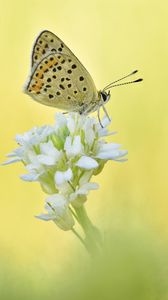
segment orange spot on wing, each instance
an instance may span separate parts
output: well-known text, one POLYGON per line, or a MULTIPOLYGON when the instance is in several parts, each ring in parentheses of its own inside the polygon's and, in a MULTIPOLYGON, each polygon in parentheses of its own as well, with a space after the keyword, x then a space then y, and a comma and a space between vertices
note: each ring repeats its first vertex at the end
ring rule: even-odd
POLYGON ((32 92, 39 92, 42 87, 42 85, 38 80, 37 84, 33 84, 30 88, 31 88, 32 92))
POLYGON ((36 92, 34 93, 40 92, 41 89, 43 85, 42 85, 44 82, 45 71, 47 71, 50 67, 54 67, 55 64, 58 63, 57 59, 53 56, 48 59, 46 58, 47 62, 48 60, 47 64, 45 63, 41 64, 37 69, 34 74, 32 81, 29 87, 29 92, 31 89, 31 92, 36 92), (51 60, 49 59, 54 58, 51 60), (39 67, 42 66, 42 68, 39 67))

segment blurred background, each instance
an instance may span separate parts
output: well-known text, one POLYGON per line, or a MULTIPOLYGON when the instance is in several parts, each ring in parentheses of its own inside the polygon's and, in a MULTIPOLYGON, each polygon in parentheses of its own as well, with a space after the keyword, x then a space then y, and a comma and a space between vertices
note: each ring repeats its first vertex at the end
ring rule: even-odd
POLYGON ((168 299, 167 279, 168 275, 168 192, 167 185, 168 171, 167 156, 168 144, 167 133, 168 129, 167 70, 168 37, 167 28, 168 1, 120 0, 89 1, 71 0, 30 1, 9 0, 5 2, 1 0, 0 24, 1 44, 0 48, 1 58, 0 87, 1 93, 0 128, 0 162, 5 161, 5 155, 17 146, 14 140, 15 135, 44 124, 53 124, 55 109, 38 104, 22 92, 22 88, 29 74, 31 50, 35 38, 41 30, 48 29, 60 37, 70 48, 81 61, 91 74, 99 90, 110 82, 136 69, 140 71, 139 76, 145 78, 142 83, 113 89, 111 101, 106 106, 113 119, 111 129, 118 132, 111 140, 122 144, 129 154, 127 163, 108 163, 101 174, 93 180, 100 184, 100 190, 90 193, 86 206, 90 218, 104 233, 106 246, 101 257, 91 261, 72 233, 59 230, 53 223, 41 222, 33 217, 42 211, 45 195, 37 183, 27 183, 20 180, 19 175, 24 173, 24 167, 18 164, 0 168, 1 193, 0 216, 0 299, 52 299, 57 296, 61 299, 100 299, 160 299, 168 299))

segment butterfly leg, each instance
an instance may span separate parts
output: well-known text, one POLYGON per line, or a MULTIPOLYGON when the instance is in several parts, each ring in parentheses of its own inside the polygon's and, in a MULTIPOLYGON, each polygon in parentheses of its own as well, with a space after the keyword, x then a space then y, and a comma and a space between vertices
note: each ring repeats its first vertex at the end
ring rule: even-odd
POLYGON ((102 122, 101 123, 100 112, 100 107, 99 105, 97 112, 98 119, 101 127, 104 128, 102 122))
POLYGON ((105 107, 103 103, 102 102, 102 107, 104 112, 106 116, 109 120, 111 123, 111 120, 105 107))

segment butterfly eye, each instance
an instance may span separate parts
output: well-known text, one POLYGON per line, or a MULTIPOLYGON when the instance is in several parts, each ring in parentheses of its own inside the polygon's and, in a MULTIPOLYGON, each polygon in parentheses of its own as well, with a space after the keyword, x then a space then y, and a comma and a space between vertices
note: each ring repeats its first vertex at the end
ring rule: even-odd
POLYGON ((104 91, 101 92, 101 97, 104 102, 107 102, 109 100, 110 96, 110 90, 108 93, 104 91))
POLYGON ((101 96, 104 102, 106 102, 107 98, 107 96, 108 96, 106 92, 101 92, 101 96))

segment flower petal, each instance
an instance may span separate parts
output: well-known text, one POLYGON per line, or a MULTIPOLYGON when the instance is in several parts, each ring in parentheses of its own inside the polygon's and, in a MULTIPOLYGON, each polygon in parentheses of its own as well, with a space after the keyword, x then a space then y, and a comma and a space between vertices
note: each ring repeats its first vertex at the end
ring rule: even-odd
POLYGON ((73 141, 72 142, 72 137, 70 136, 67 137, 65 143, 64 148, 68 157, 75 156, 81 153, 82 152, 82 148, 81 139, 79 135, 75 136, 73 141))
POLYGON ((53 215, 45 214, 41 214, 34 217, 36 217, 37 218, 45 221, 54 220, 55 218, 55 216, 53 215))
POLYGON ((40 147, 41 153, 46 155, 53 156, 57 158, 59 158, 60 153, 61 152, 57 150, 51 140, 50 140, 46 143, 44 143, 40 144, 40 147))
POLYGON ((81 194, 86 195, 87 195, 90 190, 95 190, 99 188, 99 185, 97 183, 93 183, 89 182, 80 187, 78 191, 77 190, 76 194, 81 195, 81 194))
POLYGON ((76 125, 75 122, 74 117, 73 119, 73 114, 72 114, 68 116, 67 122, 67 126, 71 134, 72 133, 73 134, 75 130, 76 125))
POLYGON ((58 194, 54 194, 52 195, 48 197, 47 196, 46 203, 45 207, 49 213, 55 211, 57 216, 63 215, 61 214, 64 212, 65 208, 67 205, 66 199, 65 199, 63 195, 58 194))
POLYGON ((15 157, 16 155, 16 153, 14 152, 10 152, 12 153, 9 153, 5 156, 10 157, 15 157))
POLYGON ((29 174, 24 174, 19 177, 22 179, 22 180, 30 182, 37 181, 38 177, 39 179, 40 174, 31 173, 29 174))
POLYGON ((67 125, 67 120, 64 114, 57 112, 55 115, 56 125, 55 123, 55 128, 56 130, 63 127, 67 125))
POLYGON ((115 160, 115 159, 126 155, 127 153, 128 155, 128 151, 126 150, 112 150, 114 151, 110 151, 100 152, 97 156, 96 154, 96 158, 108 160, 108 159, 115 160))
POLYGON ((60 185, 70 180, 71 180, 71 179, 73 175, 72 170, 69 168, 68 170, 64 172, 60 171, 58 171, 56 172, 54 177, 55 179, 56 184, 59 185, 60 185))
POLYGON ((91 127, 89 130, 88 128, 87 134, 85 131, 85 143, 89 145, 89 146, 92 145, 95 139, 95 133, 93 129, 91 127))
POLYGON ((102 128, 101 124, 102 124, 104 129, 106 127, 112 122, 112 119, 108 120, 110 119, 105 115, 101 121, 101 123, 100 125, 98 122, 98 130, 101 130, 102 128))
POLYGON ((81 168, 86 169, 88 170, 93 169, 98 167, 98 164, 96 160, 90 157, 86 156, 83 156, 77 161, 76 166, 77 166, 81 168))
POLYGON ((68 204, 66 200, 63 195, 57 194, 53 194, 55 195, 50 196, 46 199, 46 203, 45 207, 48 212, 49 215, 53 217, 52 218, 57 225, 59 227, 63 230, 71 230, 75 223, 71 213, 69 209, 68 204))
POLYGON ((2 163, 1 165, 6 165, 10 164, 21 161, 21 158, 17 157, 16 158, 10 159, 2 163))
POLYGON ((56 158, 51 156, 50 158, 50 156, 41 154, 42 155, 38 155, 37 157, 39 162, 42 164, 49 166, 51 166, 55 164, 57 160, 56 159, 56 158))
POLYGON ((91 175, 92 177, 93 171, 92 170, 88 170, 88 171, 83 172, 83 174, 80 178, 79 183, 80 186, 90 181, 91 175))
POLYGON ((113 143, 103 143, 105 144, 101 144, 100 148, 100 152, 110 151, 116 149, 120 148, 121 146, 121 144, 113 143))

